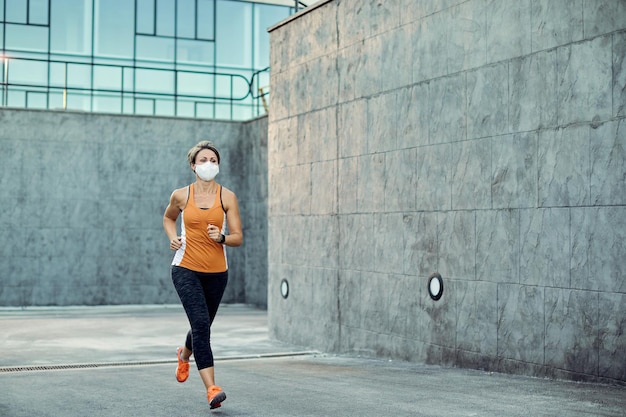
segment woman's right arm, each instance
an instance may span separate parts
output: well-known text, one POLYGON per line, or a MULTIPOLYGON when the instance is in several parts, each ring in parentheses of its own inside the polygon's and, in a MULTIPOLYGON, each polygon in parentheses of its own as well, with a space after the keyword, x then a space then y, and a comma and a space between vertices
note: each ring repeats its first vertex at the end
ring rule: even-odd
POLYGON ((185 189, 177 189, 171 194, 170 201, 164 213, 163 220, 163 227, 170 243, 170 250, 178 250, 182 245, 182 240, 177 234, 176 222, 179 215, 183 208, 183 202, 184 200, 182 196, 185 195, 185 189))

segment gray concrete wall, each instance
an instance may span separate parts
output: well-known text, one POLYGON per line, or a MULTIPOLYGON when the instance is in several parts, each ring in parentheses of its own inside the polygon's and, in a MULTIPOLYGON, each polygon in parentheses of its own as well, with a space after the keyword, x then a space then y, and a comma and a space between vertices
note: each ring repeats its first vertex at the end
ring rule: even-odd
POLYGON ((269 318, 272 335, 278 339, 332 351, 539 376, 597 381, 626 381, 626 105, 626 2, 613 0, 456 0, 441 1, 397 0, 336 0, 319 2, 271 29, 272 96, 269 125, 269 318), (437 271, 444 277, 444 296, 437 302, 427 294, 427 277, 437 271), (290 295, 283 300, 278 289, 283 278, 290 282, 290 295))
POLYGON ((223 301, 266 305, 266 287, 262 285, 264 270, 255 270, 256 265, 266 265, 266 239, 262 229, 266 221, 265 213, 258 208, 266 202, 250 200, 260 195, 259 187, 244 175, 258 173, 258 164, 266 155, 266 118, 244 123, 203 120, 94 114, 74 112, 0 109, 0 205, 3 209, 0 220, 0 268, 0 306, 179 303, 170 279, 169 266, 172 258, 162 226, 162 216, 172 190, 189 184, 194 178, 186 159, 187 150, 201 139, 213 140, 220 150, 223 160, 218 180, 237 193, 241 204, 245 241, 242 247, 229 249, 230 279, 223 301))

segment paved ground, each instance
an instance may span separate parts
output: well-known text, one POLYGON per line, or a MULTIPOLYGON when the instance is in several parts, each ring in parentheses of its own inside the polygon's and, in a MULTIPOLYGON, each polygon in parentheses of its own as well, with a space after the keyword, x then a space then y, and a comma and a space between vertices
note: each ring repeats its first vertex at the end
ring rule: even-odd
POLYGON ((216 378, 229 397, 221 409, 209 411, 200 379, 193 367, 189 380, 183 384, 175 382, 175 349, 182 341, 186 332, 186 319, 180 306, 142 306, 20 309, 0 309, 0 416, 21 417, 135 416, 140 417, 176 416, 398 416, 475 416, 494 417, 517 416, 626 416, 626 387, 556 381, 464 370, 325 354, 269 340, 265 312, 244 306, 221 306, 213 328, 213 345, 216 358, 216 378))

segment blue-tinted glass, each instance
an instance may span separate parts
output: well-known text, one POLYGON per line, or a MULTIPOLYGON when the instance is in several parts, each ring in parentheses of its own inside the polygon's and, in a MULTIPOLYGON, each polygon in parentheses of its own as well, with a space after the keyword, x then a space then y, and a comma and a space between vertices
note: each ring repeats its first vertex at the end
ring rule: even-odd
POLYGON ((159 100, 156 100, 155 107, 155 114, 159 116, 174 116, 174 101, 171 99, 163 99, 159 100))
POLYGON ((202 65, 212 65, 214 61, 214 43, 209 41, 183 40, 177 40, 177 63, 194 63, 202 65))
POLYGON ((15 91, 10 89, 8 92, 7 96, 8 100, 7 99, 8 103, 7 105, 13 107, 25 107, 26 100, 25 97, 25 92, 19 90, 15 91))
POLYGON ((236 99, 242 99, 248 95, 249 87, 248 80, 251 76, 250 71, 238 71, 230 70, 230 74, 226 74, 223 72, 216 77, 216 93, 217 97, 228 98, 232 97, 236 99))
POLYGON ((195 117, 200 118, 214 118, 215 116, 215 106, 214 104, 206 103, 198 103, 195 107, 195 117))
POLYGON ((180 99, 177 102, 177 116, 182 117, 194 117, 194 104, 188 100, 180 99))
POLYGON ((121 112, 121 97, 118 95, 111 95, 95 94, 93 101, 93 110, 98 112, 117 113, 121 112))
MULTIPOLYGON (((4 0, 0 0, 0 21, 4 21, 4 0)), ((0 27, 1 29, 1 24, 0 27)))
POLYGON ((26 108, 34 108, 45 109, 47 106, 47 97, 46 93, 34 92, 28 92, 26 96, 26 108))
POLYGON ((51 109, 59 109, 63 108, 63 93, 61 92, 51 91, 48 95, 49 107, 51 109))
POLYGON ((175 14, 175 4, 174 0, 157 0, 157 29, 156 34, 160 36, 174 36, 175 34, 174 28, 175 14))
POLYGON ((48 63, 46 62, 17 59, 10 59, 8 62, 8 79, 10 83, 18 84, 41 85, 45 85, 47 78, 48 63))
POLYGON ((65 84, 66 65, 61 63, 50 63, 50 85, 54 87, 58 87, 62 88, 65 84))
POLYGON ((177 37, 195 38, 195 0, 178 0, 177 5, 177 37))
POLYGON ((93 66, 93 78, 94 76, 93 87, 94 89, 107 90, 114 90, 118 91, 121 90, 122 84, 121 76, 122 72, 121 68, 112 67, 106 66, 93 66))
POLYGON ((252 5, 247 3, 218 0, 217 5, 217 25, 216 38, 217 60, 220 66, 251 67, 252 33, 252 5))
POLYGON ((67 108, 70 109, 76 110, 91 111, 91 97, 84 93, 78 92, 68 91, 66 101, 67 99, 67 108))
POLYGON ((51 48, 51 52, 69 53, 91 55, 92 13, 91 0, 54 0, 51 4, 51 19, 50 26, 51 48))
POLYGON ((138 114, 149 115, 153 115, 155 111, 154 106, 155 108, 155 104, 153 99, 136 99, 135 102, 135 113, 138 114))
POLYGON ((174 94, 174 72, 169 70, 161 70, 137 69, 135 73, 136 78, 135 87, 137 92, 149 93, 170 94, 174 94))
POLYGON ((29 15, 29 23, 34 24, 48 25, 48 0, 30 0, 29 15))
POLYGON ((254 53, 255 61, 255 68, 264 68, 269 66, 270 48, 269 34, 267 31, 268 28, 286 18, 289 17, 289 8, 285 7, 257 4, 259 5, 255 5, 255 47, 254 53))
POLYGON ((155 14, 155 0, 136 0, 136 14, 136 21, 137 33, 148 34, 155 34, 154 22, 155 14))
POLYGON ((87 64, 68 64, 67 71, 67 82, 68 88, 76 88, 87 89, 91 87, 91 66, 87 64))
POLYGON ((5 41, 6 49, 13 49, 35 51, 46 51, 48 43, 48 30, 46 27, 6 24, 6 37, 5 41))
POLYGON ((134 69, 132 68, 124 68, 123 73, 123 87, 124 91, 133 91, 134 77, 134 69))
POLYGON ((215 9, 215 0, 197 0, 197 38, 200 39, 213 40, 215 37, 214 23, 215 9))
POLYGON ((134 112, 133 101, 135 101, 131 98, 127 98, 125 97, 122 101, 122 107, 123 105, 122 112, 124 114, 131 114, 134 112))
POLYGON ((139 60, 147 60, 171 62, 174 61, 174 38, 157 38, 149 36, 144 36, 138 35, 136 38, 136 58, 139 60))
POLYGON ((179 95, 197 96, 214 96, 214 86, 215 76, 211 74, 207 74, 184 72, 178 72, 177 82, 178 92, 179 95))
POLYGON ((3 48, 4 46, 4 24, 2 23, 0 23, 0 48, 3 48))
POLYGON ((26 14, 27 12, 27 4, 25 0, 6 0, 6 21, 14 23, 27 23, 27 18, 26 14))
POLYGON ((134 32, 134 2, 126 0, 97 0, 96 5, 95 28, 95 54, 103 56, 107 56, 123 58, 133 58, 134 32))

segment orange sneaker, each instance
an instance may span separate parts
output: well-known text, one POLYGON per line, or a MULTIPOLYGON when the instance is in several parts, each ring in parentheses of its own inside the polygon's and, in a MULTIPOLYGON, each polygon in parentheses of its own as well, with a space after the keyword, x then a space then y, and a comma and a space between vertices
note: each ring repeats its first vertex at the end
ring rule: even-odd
POLYGON ((221 407, 221 403, 226 399, 226 395, 219 386, 212 385, 207 392, 207 398, 211 409, 217 408, 221 407))
POLYGON ((176 371, 176 377, 177 381, 181 383, 185 382, 188 378, 189 374, 189 361, 182 360, 181 356, 183 348, 179 347, 177 350, 177 354, 178 364, 176 371))

